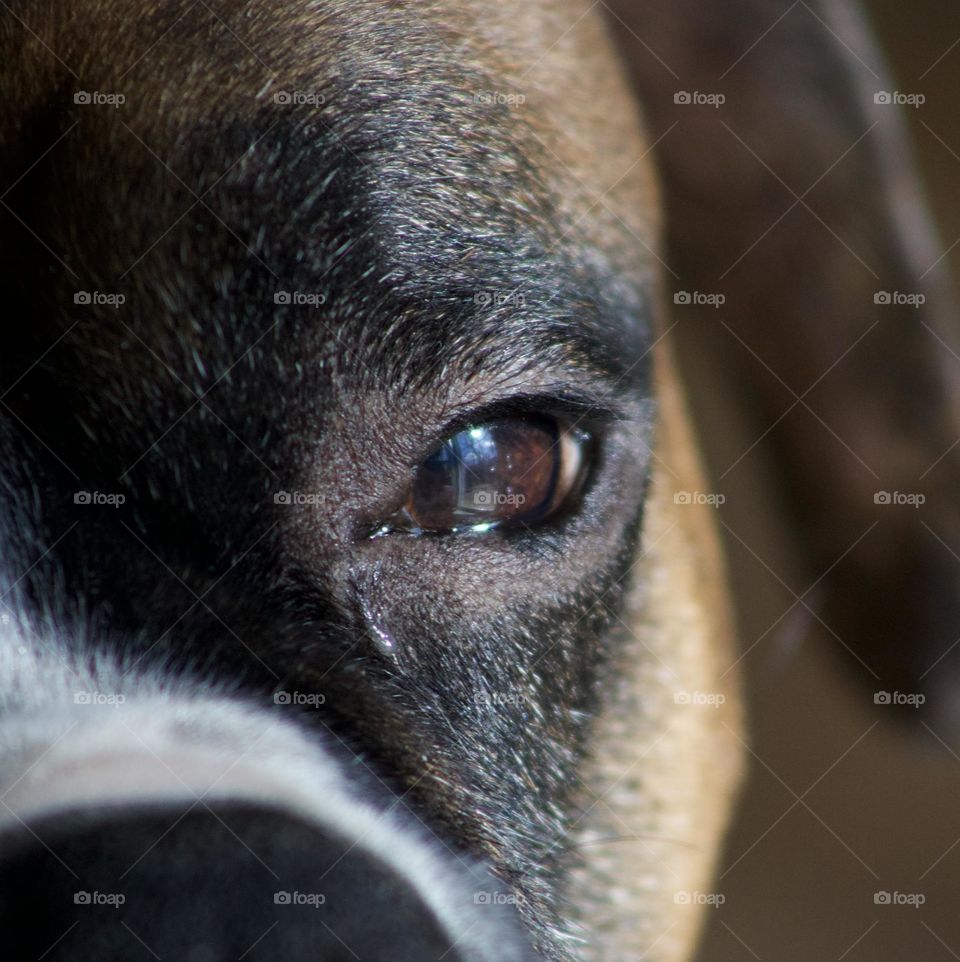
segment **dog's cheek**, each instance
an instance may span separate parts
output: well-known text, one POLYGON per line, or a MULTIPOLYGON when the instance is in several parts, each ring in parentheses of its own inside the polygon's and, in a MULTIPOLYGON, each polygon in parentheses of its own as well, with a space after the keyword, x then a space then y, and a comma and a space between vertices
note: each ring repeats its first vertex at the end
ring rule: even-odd
MULTIPOLYGON (((591 601, 578 596, 545 600, 500 611, 484 620, 459 618, 455 611, 425 602, 420 611, 392 621, 398 645, 417 633, 416 657, 397 667, 396 686, 410 710, 412 721, 433 757, 443 757, 451 792, 435 817, 459 819, 460 833, 467 824, 499 875, 519 892, 531 924, 556 923, 560 918, 563 880, 569 853, 568 831, 576 817, 581 768, 598 708, 598 693, 607 687, 600 681, 608 671, 619 625, 615 614, 623 569, 617 566, 591 587, 591 601)), ((438 798, 414 788, 413 796, 431 811, 438 798)))
MULTIPOLYGON (((570 586, 533 580, 506 605, 490 597, 497 590, 487 582, 501 583, 517 576, 513 570, 490 570, 497 562, 456 569, 448 562, 435 568, 405 556, 356 578, 354 609, 363 612, 371 655, 385 664, 399 690, 406 692, 412 709, 444 745, 444 750, 464 766, 464 777, 483 801, 484 808, 510 820, 527 820, 526 840, 555 856, 557 819, 562 819, 592 719, 598 709, 597 694, 616 647, 612 627, 619 625, 619 610, 633 549, 632 534, 625 534, 613 555, 570 586), (477 769, 476 758, 491 760, 477 769)), ((476 809, 476 797, 464 803, 476 809)))

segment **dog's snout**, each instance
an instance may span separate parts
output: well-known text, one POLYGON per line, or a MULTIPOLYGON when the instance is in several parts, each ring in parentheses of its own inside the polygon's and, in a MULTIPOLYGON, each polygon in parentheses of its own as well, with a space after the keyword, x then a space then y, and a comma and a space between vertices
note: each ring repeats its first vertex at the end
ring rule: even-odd
POLYGON ((122 960, 176 959, 180 962, 210 962, 274 960, 325 962, 367 960, 465 962, 476 957, 456 944, 458 933, 438 917, 416 882, 358 841, 329 832, 295 816, 257 805, 196 805, 184 809, 125 808, 106 815, 60 815, 37 824, 13 844, 4 845, 0 873, 0 924, 5 934, 5 959, 122 960))

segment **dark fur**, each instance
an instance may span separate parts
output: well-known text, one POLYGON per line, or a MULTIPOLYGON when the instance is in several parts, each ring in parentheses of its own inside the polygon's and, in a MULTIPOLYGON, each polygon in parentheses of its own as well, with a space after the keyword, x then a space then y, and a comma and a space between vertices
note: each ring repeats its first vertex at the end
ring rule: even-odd
POLYGON ((646 346, 652 321, 647 293, 618 276, 615 252, 581 252, 538 169, 538 145, 508 108, 474 103, 474 92, 496 84, 474 64, 452 62, 446 42, 400 8, 356 3, 302 25, 221 2, 217 19, 199 7, 178 22, 179 4, 163 4, 134 26, 117 5, 93 29, 83 8, 64 16, 53 3, 15 6, 76 76, 6 16, 0 50, 6 113, 0 126, 4 190, 73 124, 77 124, 6 196, 8 326, 1 360, 5 550, 15 572, 37 562, 20 588, 33 605, 95 628, 98 642, 203 678, 231 681, 266 701, 274 690, 322 691, 327 703, 303 723, 333 731, 451 847, 484 856, 527 900, 525 912, 544 958, 567 958, 558 930, 567 860, 564 830, 576 813, 577 772, 604 675, 615 661, 618 612, 633 551, 648 466, 635 441, 648 436, 646 346), (580 511, 542 532, 481 538, 367 536, 395 505, 411 470, 449 430, 492 406, 574 410, 602 436, 601 455, 580 511), (128 500, 120 510, 73 505, 75 490, 123 492, 128 500), (125 92, 121 109, 73 105, 75 89, 125 92), (275 505, 272 495, 285 489, 324 493, 324 509, 275 505), (325 107, 290 107, 272 102, 276 89, 321 92, 325 107), (74 306, 76 290, 123 292, 121 308, 74 306), (276 291, 323 293, 322 308, 274 305, 276 291), (495 309, 475 303, 477 292, 521 292, 526 303, 495 309), (394 657, 377 640, 384 631, 396 642, 394 657))

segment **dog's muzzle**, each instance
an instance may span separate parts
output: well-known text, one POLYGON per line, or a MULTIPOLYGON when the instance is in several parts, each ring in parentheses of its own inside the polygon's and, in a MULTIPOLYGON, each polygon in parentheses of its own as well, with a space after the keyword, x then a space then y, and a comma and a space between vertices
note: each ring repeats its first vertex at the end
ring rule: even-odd
POLYGON ((362 960, 366 962, 522 962, 533 958, 520 935, 513 900, 484 868, 452 852, 369 773, 359 780, 351 772, 360 764, 333 745, 319 745, 297 725, 231 698, 171 689, 137 678, 134 690, 112 698, 104 693, 104 671, 80 681, 75 672, 4 645, 7 659, 21 659, 18 672, 4 671, 4 742, 0 759, 0 925, 4 934, 4 958, 14 960, 175 960, 181 962, 362 960), (99 683, 101 692, 81 689, 99 683))

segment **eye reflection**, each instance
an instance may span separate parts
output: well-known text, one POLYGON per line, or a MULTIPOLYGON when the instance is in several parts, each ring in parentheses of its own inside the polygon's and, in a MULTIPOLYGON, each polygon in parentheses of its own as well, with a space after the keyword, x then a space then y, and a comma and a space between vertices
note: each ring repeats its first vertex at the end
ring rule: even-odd
POLYGON ((478 531, 509 523, 530 524, 543 519, 565 503, 580 482, 584 463, 583 448, 587 439, 560 425, 557 419, 549 416, 526 416, 496 419, 467 429, 447 440, 417 469, 403 513, 410 528, 431 531, 453 530, 465 527, 478 531))

